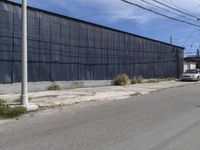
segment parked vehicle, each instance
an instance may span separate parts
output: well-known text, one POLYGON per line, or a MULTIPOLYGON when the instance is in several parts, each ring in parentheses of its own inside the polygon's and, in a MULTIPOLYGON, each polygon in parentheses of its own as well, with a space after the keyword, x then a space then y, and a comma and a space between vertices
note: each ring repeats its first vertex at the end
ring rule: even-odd
POLYGON ((189 69, 187 70, 182 74, 181 79, 183 81, 187 80, 192 81, 199 81, 200 79, 200 69, 189 69))

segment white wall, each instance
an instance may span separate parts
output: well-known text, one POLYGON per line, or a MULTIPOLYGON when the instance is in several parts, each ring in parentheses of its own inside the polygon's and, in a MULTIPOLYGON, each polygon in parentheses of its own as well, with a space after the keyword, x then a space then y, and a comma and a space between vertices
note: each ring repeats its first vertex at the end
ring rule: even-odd
POLYGON ((184 63, 184 72, 189 69, 196 69, 196 64, 192 63, 184 63))

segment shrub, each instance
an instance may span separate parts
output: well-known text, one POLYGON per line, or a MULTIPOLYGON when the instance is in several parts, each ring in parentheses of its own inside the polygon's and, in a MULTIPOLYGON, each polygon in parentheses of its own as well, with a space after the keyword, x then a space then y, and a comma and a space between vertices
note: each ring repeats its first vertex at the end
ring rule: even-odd
POLYGON ((55 83, 53 83, 46 89, 49 90, 61 90, 61 86, 58 84, 54 82, 55 83))
POLYGON ((131 79, 131 84, 139 84, 143 82, 143 77, 141 76, 136 76, 131 79))
POLYGON ((26 108, 24 107, 17 107, 13 108, 7 107, 0 107, 0 117, 5 118, 13 118, 18 117, 22 115, 27 112, 26 108))
POLYGON ((114 81, 114 85, 126 85, 128 83, 129 77, 125 74, 121 74, 119 75, 118 75, 114 78, 113 83, 114 81))

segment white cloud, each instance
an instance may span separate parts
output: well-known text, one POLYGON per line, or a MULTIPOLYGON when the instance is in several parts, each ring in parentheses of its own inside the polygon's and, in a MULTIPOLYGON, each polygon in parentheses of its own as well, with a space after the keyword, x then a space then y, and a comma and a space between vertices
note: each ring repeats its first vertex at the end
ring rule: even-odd
MULTIPOLYGON (((120 21, 127 20, 133 21, 140 24, 145 24, 150 22, 158 18, 160 19, 160 16, 156 15, 152 13, 141 9, 130 5, 125 3, 120 0, 69 0, 56 0, 58 1, 53 0, 49 0, 49 2, 53 4, 61 7, 67 9, 73 9, 73 11, 80 8, 76 8, 77 4, 87 7, 95 8, 95 9, 99 11, 99 16, 101 16, 108 22, 116 22, 120 21), (71 6, 71 8, 68 7, 71 6)), ((200 6, 200 0, 160 0, 158 1, 163 2, 169 5, 171 4, 173 7, 177 7, 177 8, 193 14, 199 14, 200 16, 200 9, 199 4, 200 6)), ((143 6, 153 9, 157 11, 162 12, 162 10, 156 8, 144 3, 140 0, 129 0, 129 1, 140 4, 143 6)), ((153 3, 162 7, 164 7, 158 4, 157 4, 151 0, 147 0, 145 1, 153 3)), ((163 13, 167 14, 167 11, 163 13)), ((174 15, 169 13, 168 15, 174 15)), ((83 10, 83 14, 84 12, 86 10, 83 10)), ((94 17, 96 16, 91 16, 94 17)))
POLYGON ((155 16, 151 14, 144 11, 141 11, 141 9, 131 6, 125 3, 120 0, 82 0, 77 0, 83 5, 88 5, 95 8, 100 10, 102 14, 106 16, 107 21, 115 22, 119 21, 128 20, 132 20, 139 23, 146 23, 154 19, 155 17, 155 16))
MULTIPOLYGON (((148 24, 148 23, 153 21, 158 18, 161 19, 161 17, 157 15, 152 13, 133 6, 125 3, 120 0, 48 0, 48 2, 45 1, 47 0, 40 0, 40 4, 50 4, 55 7, 64 9, 75 14, 76 13, 81 15, 84 14, 91 15, 87 17, 96 18, 97 16, 100 20, 103 18, 106 22, 110 23, 114 23, 120 21, 134 21, 135 23, 144 24, 148 24), (97 10, 98 14, 98 16, 93 15, 88 8, 92 8, 97 10)), ((195 14, 196 16, 200 16, 200 0, 157 0, 159 1, 177 8, 187 12, 191 14, 195 14)), ((128 0, 134 3, 136 3, 148 8, 152 9, 156 11, 162 12, 163 11, 159 9, 146 4, 140 0, 128 0)), ((151 0, 144 0, 146 1, 157 5, 162 7, 164 7, 156 3, 151 0)), ((168 13, 166 11, 162 13, 164 13, 173 16, 175 15, 168 13)), ((34 3, 35 0, 29 0, 33 3, 34 3)), ((13 0, 16 1, 20 1, 18 0, 13 0)))
MULTIPOLYGON (((142 10, 132 6, 130 6, 120 0, 55 0, 50 0, 47 2, 55 6, 59 7, 68 11, 73 11, 73 13, 79 12, 86 13, 87 13, 91 10, 85 10, 84 7, 87 8, 91 8, 95 9, 99 12, 99 16, 98 17, 100 16, 105 19, 105 21, 114 23, 115 22, 126 20, 131 20, 143 24, 148 22, 152 20, 158 16, 152 15, 153 14, 147 12, 141 11, 142 10), (82 6, 80 9, 80 5, 82 6)), ((93 16, 91 13, 91 17, 96 17, 94 16, 93 16)))

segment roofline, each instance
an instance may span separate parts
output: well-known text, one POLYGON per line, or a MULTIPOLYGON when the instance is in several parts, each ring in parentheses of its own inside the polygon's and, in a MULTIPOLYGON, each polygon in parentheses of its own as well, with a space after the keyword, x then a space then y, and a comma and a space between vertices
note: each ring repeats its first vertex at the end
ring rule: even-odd
MULTIPOLYGON (((109 27, 102 25, 98 24, 83 20, 79 19, 78 19, 71 17, 61 14, 53 12, 52 12, 45 10, 34 7, 28 6, 28 9, 33 10, 35 10, 46 13, 56 16, 62 17, 68 19, 81 22, 91 25, 92 25, 106 29, 109 29, 110 30, 119 32, 134 36, 142 38, 156 42, 162 43, 167 45, 172 46, 179 48, 181 48, 183 51, 185 48, 186 47, 177 46, 179 45, 170 44, 166 42, 161 41, 154 39, 146 37, 132 33, 125 31, 114 28, 109 27)), ((21 6, 21 4, 19 3, 14 2, 6 0, 0 0, 0 2, 3 2, 11 4, 17 6, 21 6)))

